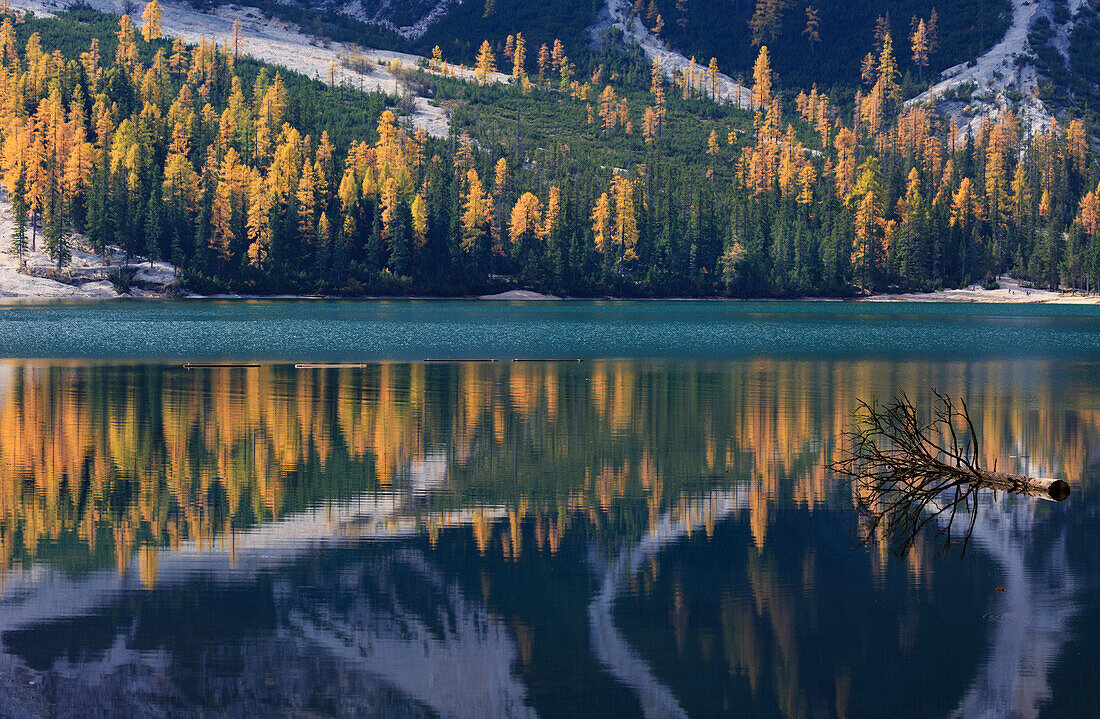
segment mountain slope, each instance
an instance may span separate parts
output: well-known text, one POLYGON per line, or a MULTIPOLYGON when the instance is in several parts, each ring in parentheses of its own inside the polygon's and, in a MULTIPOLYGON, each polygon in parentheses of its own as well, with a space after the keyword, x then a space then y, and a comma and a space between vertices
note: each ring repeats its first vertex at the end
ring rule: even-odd
MULTIPOLYGON (((932 54, 925 76, 974 57, 997 42, 1008 28, 1011 9, 1009 0, 898 0, 889 4, 864 0, 817 0, 813 5, 820 20, 819 29, 820 43, 811 43, 803 33, 807 23, 806 2, 788 3, 774 32, 765 31, 761 39, 771 50, 772 64, 782 85, 809 87, 813 82, 825 88, 838 84, 852 86, 860 81, 860 61, 872 48, 877 17, 888 17, 899 69, 917 79, 920 71, 910 60, 909 41, 911 17, 930 19, 933 9, 937 10, 939 49, 932 54)), ((757 5, 747 0, 653 0, 665 23, 662 36, 672 45, 704 62, 715 56, 724 71, 749 75, 757 52, 749 23, 757 5), (682 5, 686 9, 682 14, 677 8, 682 5)), ((645 15, 649 28, 654 26, 647 10, 645 15)))

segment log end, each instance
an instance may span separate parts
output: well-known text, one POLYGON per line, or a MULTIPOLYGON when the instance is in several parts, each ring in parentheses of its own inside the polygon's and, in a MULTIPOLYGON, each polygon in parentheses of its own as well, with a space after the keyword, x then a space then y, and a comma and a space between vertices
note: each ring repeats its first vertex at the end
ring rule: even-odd
POLYGON ((1059 479, 1051 483, 1047 488, 1047 492, 1052 500, 1059 502, 1064 501, 1070 495, 1071 489, 1069 484, 1063 480, 1059 479))

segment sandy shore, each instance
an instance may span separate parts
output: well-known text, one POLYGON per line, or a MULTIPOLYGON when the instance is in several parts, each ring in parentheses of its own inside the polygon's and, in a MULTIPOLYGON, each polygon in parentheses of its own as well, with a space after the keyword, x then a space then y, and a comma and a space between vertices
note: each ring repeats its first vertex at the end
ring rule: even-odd
POLYGON ((500 293, 480 296, 479 299, 486 300, 560 300, 562 298, 529 290, 510 290, 500 293))
POLYGON ((865 302, 937 302, 982 303, 1083 304, 1100 304, 1100 295, 1088 294, 1078 291, 1054 291, 1022 287, 1018 281, 1005 276, 998 278, 999 290, 986 290, 977 285, 929 293, 884 294, 869 296, 858 300, 865 302))

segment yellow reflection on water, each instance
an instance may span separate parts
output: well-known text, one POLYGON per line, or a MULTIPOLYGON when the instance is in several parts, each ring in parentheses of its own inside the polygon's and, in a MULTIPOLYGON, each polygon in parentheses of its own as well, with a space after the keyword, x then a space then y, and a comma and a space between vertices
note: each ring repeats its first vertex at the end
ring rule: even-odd
MULTIPOLYGON (((429 498, 415 520, 435 544, 439 530, 468 515, 478 550, 516 558, 533 546, 524 542, 524 526, 531 524, 536 551, 555 552, 572 521, 604 528, 626 498, 639 504, 650 529, 669 507, 683 515, 697 510, 688 499, 709 484, 735 483, 744 489, 755 551, 763 550, 778 502, 814 511, 839 493, 825 468, 842 442, 857 398, 889 397, 900 387, 923 402, 929 387, 968 397, 982 436, 982 456, 987 467, 1060 476, 1080 486, 1100 417, 1089 385, 1057 382, 1055 366, 1041 363, 946 364, 762 359, 724 363, 599 362, 569 363, 376 364, 360 369, 300 369, 284 366, 190 370, 165 366, 66 365, 6 363, 0 371, 0 562, 36 557, 44 541, 97 556, 106 552, 121 569, 145 546, 209 545, 228 533, 366 491, 418 492, 429 498)), ((918 546, 908 561, 913 583, 926 581, 929 550, 918 546)), ((156 582, 156 557, 140 553, 142 578, 156 582)), ((874 561, 880 574, 887 559, 881 537, 874 561)), ((714 517, 702 517, 702 531, 713 533, 714 517)))

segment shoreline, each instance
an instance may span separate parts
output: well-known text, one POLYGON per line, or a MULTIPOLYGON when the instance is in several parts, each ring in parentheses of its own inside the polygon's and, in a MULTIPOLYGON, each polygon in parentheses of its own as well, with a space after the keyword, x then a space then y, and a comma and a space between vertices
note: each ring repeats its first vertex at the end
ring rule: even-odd
POLYGON ((1100 306, 1100 295, 1037 290, 1008 297, 957 296, 962 290, 949 290, 925 293, 871 295, 860 297, 803 297, 787 298, 765 297, 743 298, 719 297, 530 297, 443 296, 431 295, 371 295, 355 296, 333 295, 300 295, 282 294, 272 295, 226 294, 216 295, 180 294, 170 295, 147 292, 139 294, 109 294, 105 286, 103 293, 85 294, 76 286, 77 294, 0 294, 0 309, 18 305, 47 304, 76 304, 126 301, 145 302, 168 301, 178 302, 197 301, 353 301, 442 301, 531 302, 562 301, 567 302, 685 302, 847 304, 954 304, 1015 305, 1057 305, 1100 306))
MULTIPOLYGON (((40 250, 28 254, 26 261, 32 272, 20 271, 17 259, 5 250, 0 250, 0 306, 58 301, 71 302, 114 300, 228 300, 254 301, 273 300, 361 300, 368 301, 431 300, 470 300, 520 302, 569 301, 681 301, 727 302, 844 303, 1027 304, 1100 305, 1100 294, 1088 294, 1078 291, 1055 291, 1029 288, 1006 276, 998 277, 999 289, 986 291, 978 285, 923 293, 888 293, 848 297, 823 297, 819 296, 786 298, 766 297, 741 298, 721 297, 561 297, 524 289, 514 289, 487 295, 444 296, 430 295, 389 296, 366 295, 362 296, 273 294, 267 295, 236 293, 201 295, 179 287, 176 268, 164 261, 152 262, 139 256, 125 256, 119 248, 111 248, 102 256, 94 255, 84 248, 73 247, 73 263, 64 270, 65 277, 58 279, 48 258, 40 250), (129 270, 132 284, 127 292, 119 293, 109 280, 109 273, 129 270)), ((0 204, 0 236, 9 234, 10 214, 0 204)))

